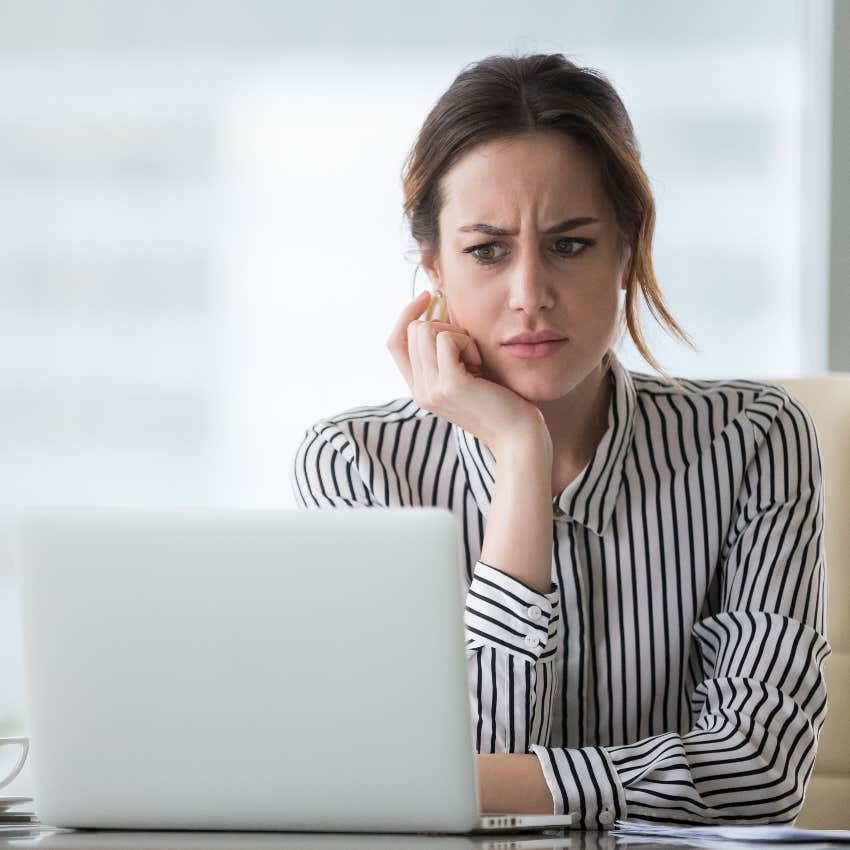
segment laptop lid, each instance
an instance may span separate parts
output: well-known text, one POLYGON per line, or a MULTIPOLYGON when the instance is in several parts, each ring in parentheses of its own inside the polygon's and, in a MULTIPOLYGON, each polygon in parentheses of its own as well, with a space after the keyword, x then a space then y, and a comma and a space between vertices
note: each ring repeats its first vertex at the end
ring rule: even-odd
POLYGON ((344 511, 123 510, 103 509, 34 512, 22 517, 16 526, 15 551, 19 571, 26 702, 28 706, 35 808, 43 822, 58 826, 107 828, 466 832, 479 824, 479 805, 469 703, 462 616, 464 600, 460 530, 455 517, 444 508, 357 508, 344 511))

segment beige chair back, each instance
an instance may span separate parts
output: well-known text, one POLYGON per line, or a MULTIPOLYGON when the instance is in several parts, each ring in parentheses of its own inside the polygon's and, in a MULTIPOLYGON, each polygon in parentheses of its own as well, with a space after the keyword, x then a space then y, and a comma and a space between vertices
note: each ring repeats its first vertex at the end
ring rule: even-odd
POLYGON ((805 828, 834 828, 850 829, 850 373, 833 372, 816 377, 781 380, 763 379, 784 386, 811 415, 819 436, 824 473, 825 544, 828 582, 827 636, 833 651, 825 666, 827 693, 827 716, 821 733, 815 765, 807 789, 805 802, 795 825, 805 828))

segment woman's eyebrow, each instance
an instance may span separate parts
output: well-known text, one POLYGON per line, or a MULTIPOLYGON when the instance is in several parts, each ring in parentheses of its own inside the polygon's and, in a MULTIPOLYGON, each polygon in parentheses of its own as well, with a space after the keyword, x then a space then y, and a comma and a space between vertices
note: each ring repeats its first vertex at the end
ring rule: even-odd
MULTIPOLYGON (((578 217, 563 221, 543 232, 547 234, 551 234, 565 232, 582 225, 597 222, 599 219, 592 217, 578 217)), ((458 232, 481 232, 486 234, 495 236, 510 235, 517 235, 518 231, 512 231, 503 229, 490 225, 481 223, 463 226, 458 228, 458 232)))

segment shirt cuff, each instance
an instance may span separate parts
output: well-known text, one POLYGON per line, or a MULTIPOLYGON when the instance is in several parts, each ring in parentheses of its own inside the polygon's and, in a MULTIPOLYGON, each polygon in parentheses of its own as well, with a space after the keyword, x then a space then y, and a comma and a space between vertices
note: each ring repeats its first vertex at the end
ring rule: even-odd
POLYGON ((521 656, 535 663, 548 647, 555 653, 557 626, 560 619, 558 584, 553 581, 551 592, 543 594, 512 576, 479 560, 475 564, 472 580, 467 592, 464 619, 467 647, 478 647, 486 645, 521 656))
POLYGON ((578 818, 571 828, 597 830, 611 829, 616 821, 627 819, 625 792, 616 770, 606 750, 602 747, 595 746, 573 749, 550 747, 532 744, 529 749, 537 756, 553 800, 553 814, 578 813, 578 818))

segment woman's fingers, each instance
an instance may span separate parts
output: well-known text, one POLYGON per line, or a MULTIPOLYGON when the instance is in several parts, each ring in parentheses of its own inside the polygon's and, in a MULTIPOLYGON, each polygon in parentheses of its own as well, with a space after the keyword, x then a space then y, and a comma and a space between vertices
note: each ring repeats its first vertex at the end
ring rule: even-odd
POLYGON ((400 315, 387 342, 387 346, 411 390, 411 395, 422 399, 431 393, 439 391, 440 370, 448 377, 457 372, 459 364, 468 374, 479 375, 482 362, 477 346, 466 330, 453 323, 421 319, 428 302, 425 297, 429 292, 423 292, 409 302, 400 315), (442 359, 439 352, 446 341, 450 344, 443 349, 442 359), (446 338, 441 346, 439 340, 442 335, 446 338))
POLYGON ((482 365, 482 361, 478 347, 475 341, 465 329, 451 323, 429 322, 428 326, 437 340, 441 331, 448 331, 456 344, 456 350, 460 360, 470 370, 478 370, 482 365))
POLYGON ((427 301, 423 296, 430 294, 425 290, 405 306, 395 324, 386 344, 408 385, 412 387, 412 368, 409 355, 408 326, 424 312, 427 301))
POLYGON ((439 380, 439 376, 437 360, 436 341, 444 334, 445 329, 437 326, 443 323, 421 321, 416 323, 415 328, 418 377, 423 388, 437 388, 439 380))
MULTIPOLYGON (((435 377, 433 386, 437 387, 436 375, 440 375, 446 384, 454 380, 459 369, 458 365, 459 355, 465 346, 464 342, 458 338, 463 335, 447 332, 436 334, 435 343, 435 377)), ((463 371, 462 365, 459 370, 463 371)))
POLYGON ((423 384, 423 364, 424 360, 422 350, 422 342, 424 335, 421 330, 427 323, 423 320, 416 319, 408 327, 408 346, 409 358, 413 373, 413 386, 414 394, 418 395, 421 391, 423 384))
POLYGON ((422 296, 430 296, 430 292, 424 291, 411 300, 402 311, 395 325, 388 341, 388 345, 397 344, 402 341, 406 342, 406 338, 407 328, 411 321, 419 318, 423 313, 429 301, 422 296))

